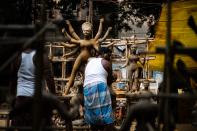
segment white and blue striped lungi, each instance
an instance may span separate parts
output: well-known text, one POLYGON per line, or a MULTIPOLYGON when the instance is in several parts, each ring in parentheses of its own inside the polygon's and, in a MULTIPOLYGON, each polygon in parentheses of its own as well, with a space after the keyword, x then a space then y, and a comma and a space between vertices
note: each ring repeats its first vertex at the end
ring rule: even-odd
POLYGON ((114 121, 113 113, 112 108, 112 103, 109 90, 107 84, 103 82, 96 82, 98 83, 93 83, 89 84, 84 87, 84 97, 85 119, 86 123, 90 124, 99 125, 104 125, 113 123, 114 121))

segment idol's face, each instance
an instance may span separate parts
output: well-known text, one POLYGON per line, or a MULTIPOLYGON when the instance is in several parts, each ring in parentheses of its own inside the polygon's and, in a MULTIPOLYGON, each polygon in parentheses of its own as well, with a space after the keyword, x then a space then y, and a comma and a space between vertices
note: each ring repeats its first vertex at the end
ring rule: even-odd
POLYGON ((86 22, 82 24, 82 29, 84 36, 88 36, 91 35, 92 31, 92 24, 88 22, 86 22))
POLYGON ((91 28, 90 28, 83 29, 83 32, 84 36, 89 36, 91 33, 92 32, 91 28))

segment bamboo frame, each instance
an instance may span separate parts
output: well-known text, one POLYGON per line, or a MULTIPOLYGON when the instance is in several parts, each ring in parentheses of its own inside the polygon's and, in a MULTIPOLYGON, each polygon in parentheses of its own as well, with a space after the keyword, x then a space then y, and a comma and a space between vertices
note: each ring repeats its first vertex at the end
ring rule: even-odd
MULTIPOLYGON (((71 55, 72 56, 63 57, 68 50, 67 48, 61 45, 58 45, 58 42, 47 42, 47 44, 45 46, 48 48, 49 52, 49 58, 51 58, 51 61, 54 62, 58 62, 62 63, 61 72, 61 77, 55 77, 54 79, 57 83, 58 81, 63 83, 61 89, 62 87, 62 92, 66 83, 69 79, 68 78, 67 79, 65 74, 67 74, 66 66, 67 62, 73 61, 77 58, 76 57, 71 55), (53 51, 54 48, 59 48, 61 49, 63 53, 62 56, 54 56, 53 51)), ((153 38, 141 38, 131 37, 125 38, 127 37, 123 37, 120 39, 106 39, 104 42, 103 41, 101 46, 104 47, 105 47, 105 45, 115 42, 112 45, 112 49, 114 49, 113 47, 118 46, 125 46, 126 52, 123 58, 113 58, 112 56, 112 63, 125 62, 126 59, 129 54, 130 50, 127 46, 134 45, 145 44, 146 46, 146 47, 145 51, 148 52, 148 45, 150 41, 153 41, 153 38), (127 44, 123 43, 121 43, 121 41, 125 41, 126 38, 127 44)), ((125 79, 121 79, 121 81, 128 82, 128 77, 126 74, 127 78, 125 79)), ((148 62, 147 61, 146 66, 148 66, 148 62)), ((146 71, 149 69, 144 69, 146 73, 146 71)), ((114 53, 114 50, 111 51, 114 53)), ((150 77, 146 77, 147 79, 150 77)), ((148 61, 148 60, 149 59, 145 60, 148 61)))

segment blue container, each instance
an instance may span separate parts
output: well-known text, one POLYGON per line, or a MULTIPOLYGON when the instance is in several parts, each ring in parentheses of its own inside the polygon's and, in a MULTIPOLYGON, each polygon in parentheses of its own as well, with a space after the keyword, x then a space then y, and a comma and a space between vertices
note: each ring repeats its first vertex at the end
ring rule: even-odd
POLYGON ((117 84, 117 88, 120 89, 125 89, 126 85, 126 83, 124 82, 118 82, 117 84))

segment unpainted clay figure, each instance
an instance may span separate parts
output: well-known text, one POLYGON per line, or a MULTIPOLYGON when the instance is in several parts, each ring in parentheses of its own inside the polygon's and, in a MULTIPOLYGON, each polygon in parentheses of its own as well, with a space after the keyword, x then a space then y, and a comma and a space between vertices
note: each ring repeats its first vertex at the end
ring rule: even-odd
POLYGON ((131 49, 130 47, 130 53, 126 59, 126 62, 125 63, 121 68, 127 67, 128 76, 129 84, 129 89, 130 91, 134 91, 138 90, 139 87, 138 82, 139 73, 138 68, 141 66, 138 63, 138 62, 142 64, 142 65, 145 64, 141 61, 140 56, 138 56, 137 52, 136 54, 137 50, 137 47, 135 45, 132 45, 131 49))
MULTIPOLYGON (((75 32, 69 20, 66 20, 66 24, 68 25, 69 34, 64 30, 63 30, 67 41, 72 44, 77 45, 77 47, 80 47, 80 53, 76 59, 72 69, 71 75, 67 84, 66 87, 65 95, 68 94, 70 89, 73 85, 75 77, 82 63, 86 63, 88 59, 91 55, 91 50, 94 49, 97 51, 99 51, 100 43, 104 41, 108 35, 110 31, 113 28, 109 27, 108 28, 108 29, 104 36, 101 38, 100 38, 102 31, 104 19, 102 17, 100 20, 99 28, 97 33, 95 37, 93 38, 91 38, 92 32, 92 28, 93 28, 91 23, 90 22, 86 22, 82 24, 82 29, 84 37, 85 38, 81 39, 80 38, 75 32)), ((76 53, 76 50, 72 50, 75 51, 76 53)))

